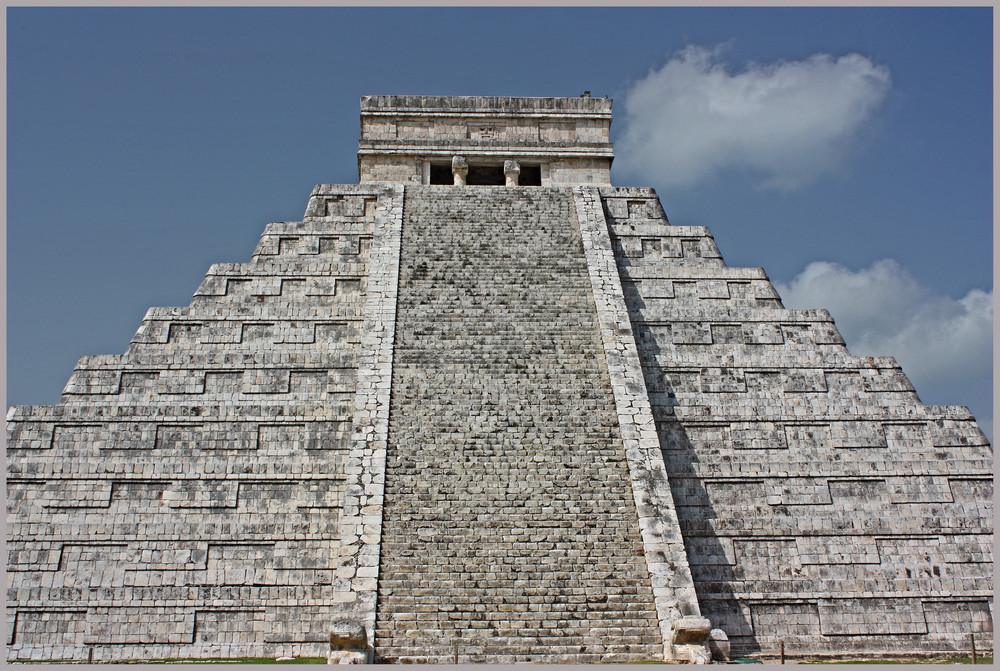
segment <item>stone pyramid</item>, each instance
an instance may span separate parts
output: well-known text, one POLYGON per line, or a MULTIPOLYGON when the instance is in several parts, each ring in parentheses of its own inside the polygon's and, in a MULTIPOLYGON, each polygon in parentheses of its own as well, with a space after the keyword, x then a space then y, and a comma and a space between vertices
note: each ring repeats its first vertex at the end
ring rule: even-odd
POLYGON ((549 662, 706 661, 710 653, 817 656, 928 654, 992 646, 992 450, 966 407, 924 406, 893 358, 851 356, 826 310, 786 310, 762 269, 727 267, 707 228, 670 225, 653 189, 611 187, 611 100, 582 98, 363 97, 358 185, 317 185, 301 221, 268 224, 249 263, 213 265, 188 307, 150 308, 125 354, 81 358, 57 406, 10 408, 7 419, 8 661, 325 656, 334 661, 549 662))

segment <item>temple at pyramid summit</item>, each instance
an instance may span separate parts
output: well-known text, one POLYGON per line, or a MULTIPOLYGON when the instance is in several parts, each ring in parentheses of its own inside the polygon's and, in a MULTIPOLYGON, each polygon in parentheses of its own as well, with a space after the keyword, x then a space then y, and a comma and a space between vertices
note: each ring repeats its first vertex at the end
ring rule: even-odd
POLYGON ((993 450, 967 408, 924 405, 894 358, 853 356, 825 309, 785 309, 763 269, 728 267, 707 228, 671 224, 651 188, 611 186, 610 99, 372 96, 362 97, 358 184, 315 186, 301 221, 268 223, 249 262, 213 264, 188 306, 149 308, 125 353, 82 357, 55 406, 10 407, 7 417, 7 659, 88 661, 318 657, 334 662, 704 662, 729 658, 902 657, 992 649, 993 450))

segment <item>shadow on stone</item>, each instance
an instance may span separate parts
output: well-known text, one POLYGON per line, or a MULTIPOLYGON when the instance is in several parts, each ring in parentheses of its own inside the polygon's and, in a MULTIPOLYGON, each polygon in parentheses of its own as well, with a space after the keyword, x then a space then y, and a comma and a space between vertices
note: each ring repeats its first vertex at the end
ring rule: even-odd
MULTIPOLYGON (((713 628, 722 630, 724 637, 716 633, 709 638, 715 659, 727 654, 737 656, 761 652, 761 648, 754 634, 748 607, 737 600, 732 584, 741 578, 734 557, 729 557, 713 523, 716 515, 701 478, 694 467, 699 458, 685 428, 676 418, 673 410, 678 404, 672 385, 657 362, 661 351, 650 330, 650 323, 634 322, 633 328, 666 468, 702 615, 710 620, 713 628)), ((643 299, 627 276, 627 268, 620 265, 627 304, 631 315, 642 314, 643 299)))

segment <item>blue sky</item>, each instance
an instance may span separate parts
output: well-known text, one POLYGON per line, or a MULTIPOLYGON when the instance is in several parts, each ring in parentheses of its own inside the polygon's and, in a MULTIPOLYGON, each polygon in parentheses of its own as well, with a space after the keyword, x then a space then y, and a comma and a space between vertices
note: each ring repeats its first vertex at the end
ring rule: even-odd
POLYGON ((382 8, 35 8, 7 7, 7 404, 54 404, 80 355, 123 352, 149 306, 186 305, 212 262, 246 262, 267 222, 300 219, 314 183, 355 183, 360 96, 370 94, 577 96, 585 90, 614 99, 615 185, 655 186, 673 224, 709 226, 729 266, 763 266, 789 306, 830 308, 853 353, 896 355, 926 403, 968 405, 992 434, 992 8, 382 8))

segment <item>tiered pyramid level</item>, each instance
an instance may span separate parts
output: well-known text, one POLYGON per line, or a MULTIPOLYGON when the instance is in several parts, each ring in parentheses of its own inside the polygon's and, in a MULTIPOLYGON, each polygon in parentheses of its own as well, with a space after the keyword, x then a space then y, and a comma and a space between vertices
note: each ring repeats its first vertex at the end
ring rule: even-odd
POLYGON ((151 308, 124 356, 83 357, 55 407, 13 407, 8 414, 8 610, 10 659, 86 659, 92 647, 95 659, 254 656, 315 653, 315 641, 328 637, 344 483, 343 466, 350 443, 363 306, 378 192, 373 187, 345 186, 325 190, 323 216, 268 225, 250 263, 213 265, 188 308, 151 308))
POLYGON ((735 652, 775 651, 782 641, 788 654, 908 652, 958 648, 974 632, 981 647, 992 643, 992 450, 966 407, 924 406, 892 357, 852 357, 826 310, 785 310, 761 268, 727 268, 706 228, 669 226, 654 195, 643 190, 601 189, 653 410, 702 613, 727 633, 735 652))

